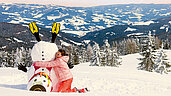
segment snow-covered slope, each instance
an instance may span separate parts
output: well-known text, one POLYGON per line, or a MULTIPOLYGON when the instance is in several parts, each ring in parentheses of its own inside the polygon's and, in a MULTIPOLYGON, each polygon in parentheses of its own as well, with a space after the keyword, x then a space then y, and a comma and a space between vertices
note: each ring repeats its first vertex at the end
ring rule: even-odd
MULTIPOLYGON (((55 96, 80 96, 78 95, 85 96, 170 96, 171 94, 171 73, 162 75, 157 73, 152 73, 139 70, 138 71, 136 67, 137 67, 139 62, 137 58, 142 57, 138 54, 132 54, 130 55, 122 56, 122 60, 123 60, 122 64, 119 68, 113 67, 97 67, 87 66, 90 64, 88 63, 79 64, 72 69, 72 72, 74 76, 74 80, 72 86, 73 87, 83 88, 86 87, 92 91, 89 92, 84 94, 76 93, 55 93, 35 92, 31 92, 26 90, 27 82, 27 74, 17 70, 18 69, 6 68, 0 68, 0 92, 2 96, 55 96)), ((171 50, 166 50, 168 56, 171 61, 171 50)))

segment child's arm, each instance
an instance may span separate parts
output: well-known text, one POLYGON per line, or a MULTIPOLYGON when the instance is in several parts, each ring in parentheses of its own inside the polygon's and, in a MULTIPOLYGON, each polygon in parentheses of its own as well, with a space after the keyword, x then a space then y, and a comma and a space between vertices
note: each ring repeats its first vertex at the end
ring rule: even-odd
POLYGON ((58 60, 55 60, 51 61, 39 61, 35 62, 35 66, 42 67, 53 67, 58 66, 58 60))

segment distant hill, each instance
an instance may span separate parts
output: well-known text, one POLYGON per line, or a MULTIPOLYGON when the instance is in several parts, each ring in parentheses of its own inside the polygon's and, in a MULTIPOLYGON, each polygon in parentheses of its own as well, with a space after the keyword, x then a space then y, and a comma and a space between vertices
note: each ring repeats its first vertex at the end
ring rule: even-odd
POLYGON ((73 34, 79 36, 83 36, 87 33, 111 27, 115 25, 128 25, 132 24, 137 25, 141 24, 139 22, 143 23, 150 20, 164 17, 169 16, 171 16, 171 4, 125 4, 107 5, 103 6, 87 7, 69 7, 53 5, 48 5, 28 4, 9 4, 1 3, 0 6, 0 22, 21 23, 29 23, 33 21, 37 22, 37 24, 43 28, 51 28, 52 23, 55 22, 60 22, 62 27, 61 28, 62 32, 73 34))
POLYGON ((91 40, 95 41, 101 45, 102 45, 104 40, 107 39, 108 39, 111 44, 112 41, 119 40, 123 40, 125 38, 133 37, 137 37, 145 35, 147 35, 149 31, 150 31, 157 36, 162 39, 164 39, 168 38, 171 43, 171 16, 169 17, 167 17, 154 20, 144 22, 144 24, 138 25, 132 25, 134 24, 126 25, 116 25, 112 27, 104 29, 99 31, 91 32, 87 33, 86 35, 82 37, 85 40, 91 40))
MULTIPOLYGON (((19 24, 13 24, 4 22, 0 22, 0 50, 5 50, 9 51, 17 48, 18 47, 32 48, 33 45, 37 42, 35 38, 32 34, 28 28, 28 26, 27 25, 19 24)), ((60 32, 57 37, 55 43, 59 45, 61 45, 61 43, 65 43, 72 44, 76 43, 71 40, 75 39, 73 40, 78 42, 75 44, 81 44, 81 42, 79 42, 79 38, 78 37, 74 37, 65 33, 60 32)), ((39 29, 40 35, 43 41, 47 41, 50 42, 51 40, 51 34, 49 29, 47 29, 39 27, 39 29)))
MULTIPOLYGON (((104 40, 108 39, 110 44, 111 42, 118 40, 122 40, 126 38, 133 38, 140 37, 147 34, 150 30, 154 34, 163 40, 169 39, 170 43, 171 41, 171 15, 170 17, 166 17, 148 21, 145 22, 140 25, 136 25, 132 24, 128 25, 117 25, 101 30, 87 33, 85 36, 81 37, 76 36, 72 35, 66 33, 61 30, 58 35, 55 43, 59 45, 62 45, 67 46, 72 44, 77 45, 87 44, 92 42, 93 41, 97 42, 98 44, 103 45, 104 41, 104 40)), ((0 22, 0 50, 12 50, 22 46, 27 48, 31 48, 36 41, 36 40, 29 30, 28 27, 28 25, 22 24, 15 24, 3 22, 0 22)), ((50 29, 39 27, 41 39, 45 41, 49 41, 51 40, 51 36, 50 29)))

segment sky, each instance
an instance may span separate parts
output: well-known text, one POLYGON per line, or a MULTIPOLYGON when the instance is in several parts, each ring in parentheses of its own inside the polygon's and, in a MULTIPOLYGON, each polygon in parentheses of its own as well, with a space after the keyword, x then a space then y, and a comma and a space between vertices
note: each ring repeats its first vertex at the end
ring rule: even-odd
POLYGON ((89 7, 101 5, 105 5, 120 4, 141 4, 139 3, 150 4, 152 3, 157 4, 171 4, 171 0, 0 0, 0 3, 19 3, 34 4, 44 4, 42 5, 51 4, 64 6, 73 7, 89 7))

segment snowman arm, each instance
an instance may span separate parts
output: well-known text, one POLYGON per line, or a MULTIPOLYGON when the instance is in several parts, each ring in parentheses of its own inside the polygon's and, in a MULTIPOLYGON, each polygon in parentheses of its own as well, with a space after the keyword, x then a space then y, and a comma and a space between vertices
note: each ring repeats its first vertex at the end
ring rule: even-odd
POLYGON ((42 67, 54 67, 58 66, 58 62, 60 62, 58 60, 55 60, 51 61, 41 61, 35 62, 35 66, 42 67))

